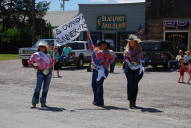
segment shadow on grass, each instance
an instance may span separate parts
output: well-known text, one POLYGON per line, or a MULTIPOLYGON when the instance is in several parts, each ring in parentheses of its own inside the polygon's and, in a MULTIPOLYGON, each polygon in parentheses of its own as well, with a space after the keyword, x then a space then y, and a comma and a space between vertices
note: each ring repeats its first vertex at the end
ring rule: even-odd
POLYGON ((148 108, 140 107, 136 107, 136 109, 139 109, 143 112, 155 113, 159 113, 164 112, 160 110, 155 108, 148 108))
POLYGON ((119 107, 111 106, 104 106, 101 108, 103 108, 107 110, 129 110, 126 108, 119 107))
POLYGON ((42 108, 36 108, 39 110, 44 111, 57 112, 61 112, 67 109, 63 108, 57 107, 44 107, 42 108))
MULTIPOLYGON (((126 111, 129 109, 127 108, 120 107, 110 106, 96 106, 99 108, 86 108, 80 109, 70 110, 70 112, 83 111, 89 111, 87 110, 91 111, 104 110, 108 111, 113 110, 126 111)), ((63 108, 57 107, 45 107, 43 108, 35 108, 38 110, 43 111, 58 112, 62 112, 67 109, 63 108)), ((140 109, 142 113, 143 112, 155 113, 159 113, 164 112, 160 110, 155 108, 151 108, 139 107, 138 106, 134 109, 140 109)))
POLYGON ((90 108, 78 109, 75 110, 119 110, 124 111, 125 109, 125 111, 129 109, 120 107, 111 106, 96 106, 100 108, 95 109, 97 108, 90 108))
POLYGON ((156 67, 158 68, 148 67, 150 68, 147 67, 145 71, 148 72, 167 72, 165 73, 174 72, 177 70, 175 69, 167 69, 163 67, 156 67))
POLYGON ((72 71, 81 70, 86 70, 87 68, 87 66, 81 67, 83 68, 78 68, 75 66, 65 66, 60 69, 61 70, 68 70, 72 71))

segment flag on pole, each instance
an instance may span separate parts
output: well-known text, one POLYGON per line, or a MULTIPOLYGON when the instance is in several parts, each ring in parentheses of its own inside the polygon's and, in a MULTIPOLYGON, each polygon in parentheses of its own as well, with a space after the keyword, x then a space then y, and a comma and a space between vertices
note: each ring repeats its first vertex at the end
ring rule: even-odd
POLYGON ((77 38, 80 34, 80 32, 84 31, 88 31, 87 26, 85 22, 85 18, 84 18, 83 14, 80 14, 78 15, 71 20, 71 21, 66 24, 60 26, 54 30, 55 40, 55 45, 64 45, 70 42, 71 42, 77 38))
POLYGON ((87 32, 87 38, 86 36, 87 44, 89 51, 93 51, 95 47, 91 38, 90 32, 87 32))
POLYGON ((144 27, 144 25, 142 24, 141 23, 136 32, 137 37, 138 35, 139 37, 144 35, 144 30, 145 32, 144 27))

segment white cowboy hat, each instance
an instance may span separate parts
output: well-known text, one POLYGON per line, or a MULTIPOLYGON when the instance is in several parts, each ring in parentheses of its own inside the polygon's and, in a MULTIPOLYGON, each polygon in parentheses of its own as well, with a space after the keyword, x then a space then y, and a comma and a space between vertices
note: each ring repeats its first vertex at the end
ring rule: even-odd
POLYGON ((41 46, 48 48, 48 43, 46 41, 42 40, 43 41, 39 41, 38 46, 38 48, 41 46))

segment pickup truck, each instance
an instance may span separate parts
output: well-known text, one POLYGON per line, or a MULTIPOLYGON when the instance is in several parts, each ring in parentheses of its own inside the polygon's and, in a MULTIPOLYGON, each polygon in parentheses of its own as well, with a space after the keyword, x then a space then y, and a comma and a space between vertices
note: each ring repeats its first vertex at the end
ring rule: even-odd
MULTIPOLYGON (((90 63, 91 61, 91 55, 92 55, 91 51, 88 50, 88 47, 86 41, 75 41, 71 43, 68 43, 68 45, 72 48, 71 59, 69 61, 70 65, 72 64, 77 65, 75 66, 79 68, 83 67, 84 63, 90 63)), ((64 63, 63 62, 64 66, 65 66, 67 62, 66 61, 63 61, 64 63)))
MULTIPOLYGON (((75 41, 67 44, 72 48, 72 52, 70 62, 70 64, 72 64, 79 68, 82 67, 83 67, 84 63, 90 63, 91 61, 91 53, 88 49, 86 41, 75 41)), ((31 48, 20 48, 19 51, 19 56, 22 62, 22 64, 24 67, 28 67, 29 66, 28 64, 28 60, 29 60, 31 55, 37 51, 37 48, 39 41, 44 40, 47 42, 49 47, 52 48, 53 48, 54 44, 54 39, 42 39, 38 40, 31 48)), ((67 66, 66 62, 64 61, 62 62, 63 66, 67 66)), ((62 47, 63 49, 63 46, 62 47)))
POLYGON ((177 67, 177 63, 174 55, 173 54, 172 43, 167 41, 163 41, 149 40, 144 40, 146 41, 142 41, 141 44, 143 50, 143 54, 145 61, 145 66, 150 65, 153 67, 157 67, 157 65, 163 65, 164 68, 169 69, 175 68, 177 67))

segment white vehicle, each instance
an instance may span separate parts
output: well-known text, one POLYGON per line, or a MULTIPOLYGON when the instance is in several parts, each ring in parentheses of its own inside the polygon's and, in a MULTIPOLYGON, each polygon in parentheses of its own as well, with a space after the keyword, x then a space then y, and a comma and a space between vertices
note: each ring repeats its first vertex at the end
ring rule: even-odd
POLYGON ((91 61, 91 55, 92 55, 91 51, 88 50, 88 47, 86 41, 75 41, 67 44, 72 48, 72 52, 70 57, 69 62, 68 62, 64 60, 63 59, 63 63, 64 65, 69 63, 69 65, 73 65, 72 64, 77 66, 79 68, 83 67, 84 63, 90 63, 91 61))
MULTIPOLYGON (((63 66, 72 65, 74 65, 80 68, 81 67, 83 67, 84 63, 90 63, 91 61, 91 53, 88 49, 86 41, 75 41, 67 44, 72 48, 72 51, 69 61, 64 61, 66 60, 62 59, 63 61, 63 66)), ((24 67, 28 67, 29 66, 28 64, 28 60, 29 60, 31 55, 37 51, 37 48, 39 41, 44 40, 48 43, 49 47, 53 47, 54 45, 54 39, 42 39, 38 40, 31 48, 20 48, 19 51, 19 55, 22 62, 22 64, 24 67)), ((64 46, 61 46, 61 50, 63 47, 64 46)))

